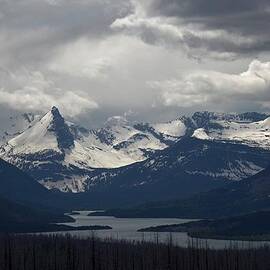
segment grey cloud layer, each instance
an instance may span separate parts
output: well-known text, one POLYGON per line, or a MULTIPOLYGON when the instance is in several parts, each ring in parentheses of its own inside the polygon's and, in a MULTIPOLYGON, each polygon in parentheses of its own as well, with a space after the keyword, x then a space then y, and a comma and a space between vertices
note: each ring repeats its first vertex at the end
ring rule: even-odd
POLYGON ((250 12, 256 12, 264 9, 269 6, 269 2, 266 0, 256 0, 258 1, 250 0, 222 0, 218 1, 214 0, 155 0, 148 6, 151 11, 157 13, 169 16, 194 16, 199 17, 208 16, 229 15, 250 12))
POLYGON ((266 0, 241 0, 237 1, 229 0, 159 0, 139 1, 134 2, 135 9, 134 13, 117 21, 111 26, 115 29, 124 30, 129 33, 139 35, 147 42, 157 43, 163 45, 173 45, 180 49, 184 47, 190 55, 194 55, 198 57, 203 57, 206 53, 210 56, 220 58, 231 58, 239 55, 256 54, 270 49, 270 35, 268 30, 270 26, 270 3, 266 0))
POLYGON ((16 65, 17 61, 29 63, 30 62, 34 63, 39 60, 44 61, 53 51, 57 46, 61 46, 66 43, 71 42, 81 37, 97 38, 101 38, 107 35, 110 30, 108 26, 118 17, 126 14, 129 9, 127 4, 123 0, 111 1, 97 1, 93 0, 87 1, 82 0, 74 1, 62 1, 22 0, 18 1, 14 0, 6 1, 1 0, 0 3, 0 38, 1 42, 0 53, 14 54, 11 59, 7 57, 6 62, 12 62, 16 65))
POLYGON ((86 54, 80 57, 80 51, 72 51, 72 44, 85 40, 86 46, 107 38, 111 35, 110 25, 117 17, 125 15, 130 8, 126 1, 94 0, 87 1, 83 0, 7 0, 0 0, 0 56, 1 60, 0 67, 0 106, 6 106, 19 110, 37 110, 46 111, 53 105, 57 105, 69 116, 74 116, 98 108, 98 104, 95 99, 78 80, 71 86, 66 83, 68 77, 72 78, 73 74, 79 74, 83 69, 93 77, 97 77, 108 66, 107 61, 100 58, 94 59, 90 66, 71 66, 75 59, 83 60, 91 56, 86 54), (70 47, 66 61, 62 61, 63 53, 70 47), (64 71, 71 65, 69 73, 64 71))
POLYGON ((57 105, 67 116, 80 117, 86 121, 92 116, 97 118, 92 120, 96 122, 114 113, 120 114, 130 110, 134 111, 133 117, 143 120, 148 117, 157 120, 165 115, 172 116, 182 112, 204 109, 215 110, 217 101, 223 101, 222 110, 269 110, 268 57, 270 49, 270 4, 268 0, 154 0, 0 0, 0 113, 7 109, 18 110, 39 110, 46 111, 51 105, 57 105), (235 99, 229 106, 225 105, 229 99, 235 99), (247 73, 242 71, 252 62, 247 73), (258 55, 260 61, 251 62, 258 55))

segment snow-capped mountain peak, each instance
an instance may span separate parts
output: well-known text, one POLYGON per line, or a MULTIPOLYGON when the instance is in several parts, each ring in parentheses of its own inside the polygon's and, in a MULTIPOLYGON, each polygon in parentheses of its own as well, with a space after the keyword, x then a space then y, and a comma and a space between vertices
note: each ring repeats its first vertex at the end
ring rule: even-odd
POLYGON ((130 124, 127 120, 122 117, 113 117, 107 121, 104 128, 97 130, 89 130, 73 123, 66 121, 56 107, 52 107, 50 111, 40 118, 24 131, 10 140, 0 148, 0 156, 4 159, 25 170, 48 188, 56 188, 66 191, 70 190, 74 192, 83 191, 85 187, 84 183, 92 174, 95 169, 109 169, 122 167, 145 160, 156 151, 165 149, 177 139, 177 136, 182 135, 185 131, 184 124, 180 121, 174 121, 165 124, 161 124, 155 128, 148 124, 134 125, 130 124))
POLYGON ((197 129, 196 129, 193 134, 192 137, 195 138, 202 140, 209 140, 211 139, 206 132, 205 129, 201 128, 197 129))
POLYGON ((10 140, 5 148, 7 150, 12 149, 13 154, 22 154, 22 153, 26 154, 33 153, 41 151, 44 151, 48 149, 57 149, 58 145, 57 140, 55 136, 49 132, 49 128, 52 126, 53 116, 50 112, 44 116, 36 123, 31 127, 16 137, 10 140))
POLYGON ((228 113, 214 112, 205 111, 201 112, 195 112, 191 117, 198 127, 202 127, 209 123, 209 122, 218 121, 222 121, 237 122, 241 123, 242 122, 249 123, 256 122, 264 120, 268 117, 268 115, 263 113, 252 112, 240 113, 241 114, 235 113, 228 113))
POLYGON ((22 133, 17 136, 9 141, 4 148, 7 152, 11 150, 13 154, 31 154, 39 152, 50 151, 52 150, 58 152, 68 149, 74 146, 74 141, 73 136, 70 131, 64 119, 57 108, 53 107, 52 109, 31 126, 22 133))
POLYGON ((211 113, 207 112, 202 113, 195 113, 192 117, 196 125, 196 129, 193 134, 193 138, 194 137, 204 140, 226 141, 236 143, 244 144, 253 147, 257 147, 266 149, 270 151, 270 118, 267 114, 254 113, 232 114, 211 113))
MULTIPOLYGON (((262 169, 270 148, 270 120, 267 115, 258 113, 230 114, 207 112, 197 112, 190 117, 184 116, 168 122, 151 124, 147 123, 131 124, 124 117, 116 116, 108 119, 103 128, 95 130, 90 130, 74 123, 67 122, 55 106, 43 116, 39 117, 29 114, 22 116, 21 120, 25 125, 25 129, 18 132, 0 148, 0 157, 23 169, 49 189, 55 188, 62 191, 83 192, 100 181, 105 184, 111 181, 113 175, 125 171, 126 166, 137 163, 142 167, 146 159, 150 162, 160 155, 161 159, 153 165, 144 164, 154 171, 176 164, 188 164, 191 160, 201 155, 204 159, 204 153, 209 153, 217 151, 214 146, 221 141, 229 144, 235 144, 235 151, 248 151, 249 155, 234 160, 233 156, 220 167, 204 168, 194 170, 190 167, 188 175, 223 175, 225 179, 234 179, 229 176, 233 167, 237 169, 239 178, 247 176, 262 169), (167 161, 162 158, 178 145, 180 147, 177 152, 173 152, 177 157, 172 156, 167 161), (193 140, 198 140, 202 146, 198 151, 191 148, 193 140), (256 158, 254 152, 259 153, 260 158, 256 158), (100 172, 100 176, 96 175, 100 172)), ((141 178, 142 182, 148 181, 141 178)))
POLYGON ((180 119, 178 119, 165 123, 158 123, 153 125, 154 130, 167 137, 170 137, 179 138, 185 135, 187 128, 187 127, 184 122, 180 119))

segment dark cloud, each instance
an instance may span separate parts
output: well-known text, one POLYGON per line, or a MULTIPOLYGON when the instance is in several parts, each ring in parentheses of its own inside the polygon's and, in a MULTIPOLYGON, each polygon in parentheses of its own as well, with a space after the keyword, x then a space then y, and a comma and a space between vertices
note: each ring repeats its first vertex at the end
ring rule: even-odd
POLYGON ((269 1, 267 0, 218 0, 220 1, 212 0, 154 0, 150 6, 150 12, 161 14, 167 16, 193 17, 211 17, 228 15, 229 16, 237 14, 237 15, 245 13, 253 13, 260 12, 265 9, 269 7, 269 1))
MULTIPOLYGON (((270 28, 270 2, 267 0, 222 0, 218 1, 212 0, 155 0, 151 8, 153 13, 153 11, 166 16, 175 16, 181 18, 187 23, 192 23, 199 24, 204 29, 212 30, 219 29, 245 36, 256 41, 254 45, 244 44, 242 46, 228 47, 228 51, 247 54, 253 52, 268 51, 270 48, 270 32, 265 30, 270 28)), ((219 50, 217 48, 222 48, 221 44, 217 44, 215 48, 209 47, 209 49, 219 50)), ((224 45, 224 50, 227 50, 224 45)))
POLYGON ((262 87, 254 74, 243 78, 242 73, 250 62, 259 55, 260 63, 268 63, 270 44, 270 4, 266 1, 234 0, 187 0, 183 1, 171 0, 0 0, 0 115, 8 115, 10 111, 47 111, 51 105, 58 105, 67 117, 78 117, 82 122, 97 125, 111 115, 122 115, 131 110, 135 113, 129 116, 134 120, 152 120, 157 121, 175 117, 182 112, 189 112, 202 109, 215 109, 218 100, 223 100, 226 105, 232 96, 235 101, 228 107, 224 106, 224 110, 264 110, 270 103, 268 88, 262 87), (235 87, 243 92, 228 94, 228 89, 235 87), (215 84, 215 81, 222 81, 228 88, 215 84), (247 87, 254 78, 256 83, 251 88, 247 87), (175 89, 171 90, 171 86, 181 88, 185 93, 175 89), (204 76, 198 76, 206 71, 212 70, 204 76), (154 87, 148 81, 155 81, 154 87), (193 86, 191 94, 188 86, 193 86), (252 92, 257 93, 256 100, 252 92), (238 76, 228 76, 234 73, 238 76), (183 85, 182 78, 186 81, 183 85))
POLYGON ((86 37, 92 39, 100 39, 109 36, 111 33, 110 24, 117 18, 126 14, 130 9, 129 5, 122 0, 112 1, 86 1, 82 0, 74 1, 58 1, 24 0, 18 1, 14 0, 6 1, 0 0, 0 41, 3 41, 0 47, 0 52, 7 53, 7 55, 12 54, 13 58, 7 57, 7 61, 15 65, 19 62, 22 64, 35 63, 46 60, 57 48, 82 37, 86 37))
POLYGON ((116 21, 113 25, 123 30, 140 35, 145 41, 169 46, 173 44, 176 48, 185 47, 187 48, 191 56, 200 57, 207 55, 207 51, 210 56, 232 59, 237 55, 256 55, 262 52, 269 52, 270 48, 270 32, 265 30, 270 27, 270 2, 267 0, 241 0, 237 1, 233 0, 222 0, 218 1, 212 0, 152 0, 144 2, 138 0, 135 5, 137 9, 133 14, 121 20, 116 21))

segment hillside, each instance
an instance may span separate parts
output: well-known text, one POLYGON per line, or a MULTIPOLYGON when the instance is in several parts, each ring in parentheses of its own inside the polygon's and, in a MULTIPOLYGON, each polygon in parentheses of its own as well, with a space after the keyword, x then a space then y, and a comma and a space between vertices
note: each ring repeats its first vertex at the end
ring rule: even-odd
MULTIPOLYGON (((100 192, 117 193, 118 201, 128 193, 129 202, 137 203, 161 200, 181 199, 186 198, 200 192, 208 191, 222 186, 229 182, 236 182, 256 173, 258 168, 266 167, 269 163, 270 157, 270 152, 266 150, 239 144, 202 140, 195 138, 186 137, 173 145, 167 149, 157 153, 146 161, 122 168, 113 170, 102 171, 93 178, 89 184, 92 191, 100 192)), ((128 203, 127 199, 123 204, 128 203)))
POLYGON ((48 201, 52 198, 52 194, 50 192, 24 172, 12 165, 1 159, 0 160, 0 185, 1 187, 0 192, 0 196, 4 197, 10 200, 23 202, 30 203, 42 204, 48 201))
POLYGON ((67 223, 74 222, 74 219, 69 216, 63 214, 56 211, 46 209, 27 205, 10 201, 2 198, 0 198, 0 210, 1 216, 0 229, 0 233, 29 233, 42 232, 73 231, 88 230, 86 231, 101 230, 108 230, 113 229, 109 226, 101 226, 97 225, 89 226, 80 226, 76 227, 57 223, 67 223))
POLYGON ((60 222, 64 222, 73 221, 68 217, 63 215, 56 212, 52 212, 41 208, 35 207, 21 203, 11 201, 0 197, 0 207, 1 219, 0 228, 3 228, 3 226, 11 226, 14 224, 34 224, 32 223, 40 224, 44 223, 44 224, 60 222))
POLYGON ((231 183, 221 188, 207 192, 198 194, 190 198, 183 200, 152 203, 145 204, 134 208, 109 210, 105 214, 120 217, 168 217, 191 218, 216 218, 242 215, 256 211, 269 210, 270 208, 270 167, 267 168, 254 176, 239 182, 231 183))
POLYGON ((194 237, 205 238, 228 239, 253 240, 270 240, 270 212, 264 211, 266 212, 258 212, 236 217, 219 219, 215 220, 208 220, 196 221, 183 224, 168 225, 162 226, 153 227, 141 229, 140 231, 145 232, 188 232, 189 235, 194 237))

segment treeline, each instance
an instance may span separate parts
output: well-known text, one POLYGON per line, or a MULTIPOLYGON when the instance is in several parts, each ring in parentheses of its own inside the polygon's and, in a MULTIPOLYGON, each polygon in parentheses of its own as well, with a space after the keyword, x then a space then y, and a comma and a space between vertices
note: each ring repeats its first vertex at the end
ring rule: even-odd
POLYGON ((143 242, 132 242, 112 240, 99 240, 93 236, 86 239, 74 238, 70 236, 41 236, 19 235, 2 235, 0 238, 0 269, 3 270, 257 270, 270 269, 270 249, 267 247, 256 249, 238 249, 234 247, 223 250, 211 250, 206 245, 202 246, 197 242, 192 242, 188 248, 182 248, 173 245, 172 240, 165 244, 158 243, 158 237, 155 243, 143 242))

